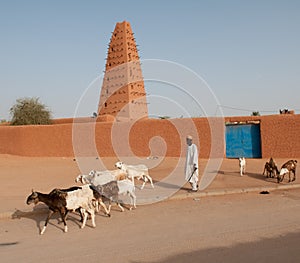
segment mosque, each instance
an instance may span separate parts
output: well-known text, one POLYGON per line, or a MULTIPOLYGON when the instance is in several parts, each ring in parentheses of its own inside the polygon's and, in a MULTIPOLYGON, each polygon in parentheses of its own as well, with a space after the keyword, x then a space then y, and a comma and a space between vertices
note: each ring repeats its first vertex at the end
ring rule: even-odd
POLYGON ((126 121, 135 120, 148 117, 148 111, 143 77, 136 42, 129 22, 123 21, 124 22, 117 23, 111 37, 108 49, 105 70, 98 108, 98 116, 112 115, 117 121, 126 121))

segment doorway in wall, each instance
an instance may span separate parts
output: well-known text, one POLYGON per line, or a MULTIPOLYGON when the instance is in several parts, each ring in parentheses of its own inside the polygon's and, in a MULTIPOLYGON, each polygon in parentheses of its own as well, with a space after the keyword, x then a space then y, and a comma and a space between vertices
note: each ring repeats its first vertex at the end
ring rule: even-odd
POLYGON ((262 158, 261 147, 261 141, 260 124, 258 123, 252 124, 229 123, 231 124, 226 124, 226 158, 237 158, 241 157, 250 158, 262 158))

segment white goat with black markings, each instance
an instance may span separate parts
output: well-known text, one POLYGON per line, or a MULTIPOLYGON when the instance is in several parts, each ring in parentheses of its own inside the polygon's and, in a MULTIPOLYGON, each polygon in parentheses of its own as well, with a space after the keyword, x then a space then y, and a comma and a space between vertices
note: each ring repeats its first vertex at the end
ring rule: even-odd
POLYGON ((59 212, 61 217, 64 224, 64 232, 68 232, 68 228, 66 222, 66 217, 69 211, 73 211, 79 209, 83 216, 83 220, 81 228, 85 228, 87 218, 89 213, 91 215, 93 228, 96 226, 95 221, 95 211, 98 207, 97 200, 100 196, 96 189, 90 185, 85 185, 81 187, 73 187, 69 189, 59 190, 61 189, 56 189, 52 190, 49 194, 45 194, 38 192, 32 191, 31 195, 28 197, 26 202, 28 205, 32 203, 37 204, 38 202, 42 202, 46 204, 49 208, 49 212, 47 217, 43 228, 40 233, 42 235, 45 231, 49 220, 53 213, 59 212))
POLYGON ((109 215, 111 208, 111 203, 112 201, 117 203, 123 213, 124 209, 121 205, 119 201, 119 195, 123 194, 124 195, 129 195, 131 200, 131 205, 133 205, 129 208, 131 211, 132 207, 136 208, 136 201, 135 188, 134 184, 131 180, 127 179, 123 180, 117 181, 112 181, 107 183, 103 185, 99 185, 95 186, 100 195, 108 199, 109 200, 109 204, 108 213, 109 215))
POLYGON ((152 187, 153 188, 154 188, 153 181, 149 174, 149 171, 147 166, 143 164, 133 165, 128 165, 120 161, 115 163, 115 167, 116 167, 126 173, 128 178, 130 178, 134 183, 134 178, 137 178, 138 180, 142 179, 143 181, 143 185, 142 183, 141 189, 143 189, 147 181, 148 182, 149 181, 152 187))
MULTIPOLYGON (((123 180, 127 178, 126 174, 122 171, 118 169, 119 170, 113 170, 97 171, 93 170, 87 175, 78 175, 75 180, 76 183, 80 182, 83 184, 90 184, 95 186, 102 185, 109 183, 109 182, 123 180)), ((110 216, 110 210, 109 208, 108 210, 104 202, 106 196, 102 195, 98 200, 99 205, 103 207, 107 215, 110 216)))

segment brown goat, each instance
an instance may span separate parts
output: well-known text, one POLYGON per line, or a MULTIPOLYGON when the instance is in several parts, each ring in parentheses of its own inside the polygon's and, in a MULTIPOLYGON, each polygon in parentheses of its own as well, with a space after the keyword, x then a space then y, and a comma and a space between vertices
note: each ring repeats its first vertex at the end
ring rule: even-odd
POLYGON ((272 157, 271 157, 269 161, 270 162, 266 162, 265 165, 263 173, 264 176, 266 172, 266 177, 268 178, 272 178, 276 177, 279 173, 279 171, 275 162, 272 157))
POLYGON ((289 182, 295 181, 296 179, 296 172, 297 160, 290 160, 288 161, 282 165, 280 172, 280 173, 277 178, 277 181, 278 183, 283 181, 284 177, 288 172, 289 176, 289 182), (293 174, 293 179, 291 179, 291 171, 293 174))

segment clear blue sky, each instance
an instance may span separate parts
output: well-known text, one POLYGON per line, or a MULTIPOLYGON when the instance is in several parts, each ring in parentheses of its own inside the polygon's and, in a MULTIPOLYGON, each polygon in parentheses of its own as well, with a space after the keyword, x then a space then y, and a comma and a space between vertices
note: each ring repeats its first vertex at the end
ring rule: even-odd
MULTIPOLYGON (((0 67, 1 76, 0 119, 9 119, 9 109, 15 102, 17 98, 28 97, 40 97, 40 101, 50 108, 55 118, 72 117, 79 99, 90 83, 103 72, 108 44, 116 23, 126 20, 130 22, 139 46, 141 59, 160 59, 173 61, 191 69, 203 78, 209 85, 226 115, 250 115, 252 111, 258 111, 262 114, 277 113, 280 108, 296 109, 300 113, 300 1, 287 0, 217 1, 176 0, 168 1, 62 1, 17 1, 0 1, 0 56, 1 60, 0 67), (236 108, 235 110, 226 107, 236 108)), ((172 115, 172 111, 167 111, 163 105, 149 104, 149 114, 172 115)), ((147 94, 160 93, 151 85, 146 83, 147 94)), ((173 117, 180 115, 177 111, 173 117)))

